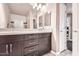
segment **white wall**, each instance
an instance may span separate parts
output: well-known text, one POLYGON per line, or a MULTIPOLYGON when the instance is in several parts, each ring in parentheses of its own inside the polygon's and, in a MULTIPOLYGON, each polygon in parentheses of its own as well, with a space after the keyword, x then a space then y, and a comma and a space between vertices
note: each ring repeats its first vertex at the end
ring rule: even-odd
POLYGON ((58 46, 59 48, 58 44, 59 34, 58 35, 59 28, 58 30, 59 21, 59 17, 58 13, 59 15, 59 10, 56 9, 58 9, 58 5, 55 3, 51 3, 49 4, 48 5, 46 11, 49 12, 51 12, 51 22, 52 34, 52 41, 51 39, 52 43, 51 41, 52 45, 52 51, 56 53, 58 52, 58 46))
POLYGON ((72 55, 77 56, 79 56, 79 3, 73 3, 72 6, 72 15, 73 13, 72 18, 73 16, 72 23, 73 25, 72 30, 72 34, 73 44, 72 55))
POLYGON ((66 49, 66 42, 67 44, 66 35, 66 6, 64 4, 60 3, 60 19, 59 32, 59 50, 60 52, 66 49))
POLYGON ((7 8, 5 4, 0 3, 0 28, 6 28, 7 27, 7 23, 8 17, 7 18, 8 13, 9 13, 7 8))
POLYGON ((57 45, 57 41, 56 28, 56 4, 50 4, 49 6, 51 7, 47 8, 51 10, 51 22, 52 34, 52 49, 55 53, 56 51, 57 45))
POLYGON ((64 4, 55 4, 55 3, 49 4, 47 8, 46 11, 50 11, 51 12, 51 28, 52 28, 52 51, 54 51, 54 52, 58 53, 66 48, 66 44, 65 43, 66 43, 65 35, 64 34, 65 34, 65 32, 63 32, 63 34, 62 35, 60 34, 60 31, 65 31, 65 23, 67 23, 65 22, 66 21, 66 14, 65 14, 65 10, 66 10, 64 4), (61 21, 62 21, 62 23, 60 24, 61 21), (61 38, 60 38, 60 35, 61 35, 61 38), (64 22, 63 22, 64 21, 64 22), (64 29, 64 30, 63 29, 64 29), (62 35, 63 35, 63 36, 62 35))

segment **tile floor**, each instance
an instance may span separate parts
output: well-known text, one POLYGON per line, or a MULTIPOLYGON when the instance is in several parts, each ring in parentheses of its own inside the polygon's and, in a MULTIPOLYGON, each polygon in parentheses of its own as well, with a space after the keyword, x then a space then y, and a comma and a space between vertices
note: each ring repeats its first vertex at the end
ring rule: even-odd
POLYGON ((55 56, 53 53, 49 52, 49 53, 42 55, 45 56, 55 56))
MULTIPOLYGON (((68 50, 67 50, 65 51, 64 51, 57 56, 72 56, 72 52, 68 50)), ((56 56, 54 54, 50 52, 51 53, 48 53, 42 56, 56 56)))
POLYGON ((64 51, 57 56, 72 56, 72 52, 68 50, 67 50, 65 51, 64 51))

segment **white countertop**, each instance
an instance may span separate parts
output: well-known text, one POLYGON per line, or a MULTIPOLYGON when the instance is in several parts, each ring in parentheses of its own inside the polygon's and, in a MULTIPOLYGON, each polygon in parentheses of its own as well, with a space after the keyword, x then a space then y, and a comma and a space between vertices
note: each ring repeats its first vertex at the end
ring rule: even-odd
POLYGON ((1 29, 0 31, 0 35, 12 35, 25 34, 29 34, 42 33, 51 33, 52 31, 52 29, 1 29))

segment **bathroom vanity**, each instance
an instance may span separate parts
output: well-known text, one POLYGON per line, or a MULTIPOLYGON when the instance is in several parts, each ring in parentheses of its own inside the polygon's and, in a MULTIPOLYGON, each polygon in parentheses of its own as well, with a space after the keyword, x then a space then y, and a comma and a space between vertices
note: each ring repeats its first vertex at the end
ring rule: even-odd
MULTIPOLYGON (((32 8, 34 7, 30 4, 1 4, 2 11, 0 12, 4 14, 4 18, 2 15, 1 21, 3 22, 0 22, 0 56, 30 56, 35 55, 39 56, 44 54, 48 52, 50 52, 51 48, 51 39, 52 27, 53 27, 51 23, 51 9, 52 11, 51 7, 50 10, 46 9, 48 10, 44 12, 44 10, 41 11, 41 8, 40 11, 35 11, 37 10, 32 8), (4 8, 5 10, 2 9, 4 8), (3 28, 5 29, 2 29, 3 28)), ((50 8, 46 5, 48 4, 45 4, 47 8, 50 8)), ((49 5, 50 7, 50 4, 49 5)))
POLYGON ((45 29, 44 31, 40 30, 42 31, 39 30, 39 31, 34 30, 36 31, 7 31, 3 32, 5 31, 2 32, 1 30, 0 35, 0 56, 35 56, 33 55, 38 56, 39 56, 44 54, 48 52, 50 52, 51 48, 51 31, 45 32, 45 29))

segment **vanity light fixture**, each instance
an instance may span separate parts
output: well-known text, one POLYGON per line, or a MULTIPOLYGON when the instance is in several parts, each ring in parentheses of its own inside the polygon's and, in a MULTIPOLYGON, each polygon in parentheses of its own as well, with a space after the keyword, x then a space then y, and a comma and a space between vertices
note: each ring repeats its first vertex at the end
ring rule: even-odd
POLYGON ((33 3, 31 4, 34 10, 36 8, 38 10, 40 10, 42 7, 44 9, 46 5, 45 3, 33 3))
POLYGON ((37 3, 33 4, 32 5, 34 10, 37 6, 37 3))
POLYGON ((40 3, 37 8, 37 10, 41 9, 42 7, 42 5, 40 3))

